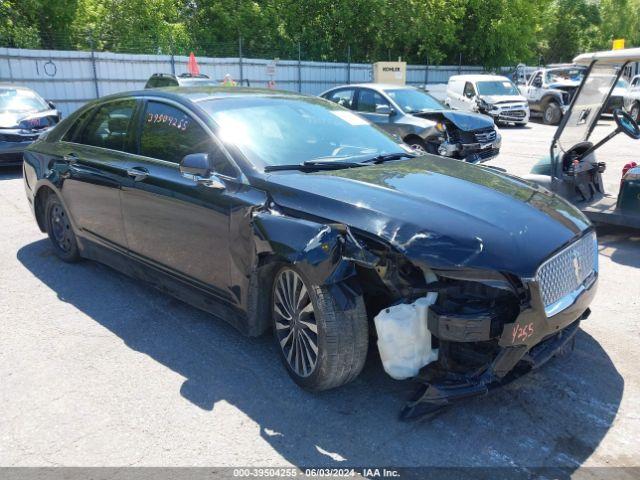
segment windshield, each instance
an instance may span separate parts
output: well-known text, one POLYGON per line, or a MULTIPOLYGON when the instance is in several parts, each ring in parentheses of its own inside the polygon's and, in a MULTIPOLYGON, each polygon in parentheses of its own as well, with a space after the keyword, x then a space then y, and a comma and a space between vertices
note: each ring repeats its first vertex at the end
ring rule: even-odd
POLYGON ((392 153, 406 153, 396 140, 351 111, 319 98, 257 97, 228 98, 204 101, 198 105, 204 108, 219 126, 218 135, 223 142, 236 147, 253 163, 259 166, 290 165, 319 159, 330 161, 337 161, 364 155, 384 155, 392 153))
POLYGON ((385 93, 397 103, 404 112, 409 113, 413 113, 426 111, 441 110, 446 108, 437 100, 426 92, 417 89, 409 88, 403 89, 385 90, 385 93))
POLYGON ((546 75, 546 84, 565 83, 577 83, 581 82, 585 72, 585 68, 581 67, 569 67, 565 68, 559 68, 547 70, 546 75))
POLYGON ((595 63, 576 97, 573 102, 565 124, 556 134, 560 148, 565 152, 580 142, 587 141, 598 119, 600 111, 607 100, 610 92, 618 77, 619 66, 608 64, 595 63))
POLYGON ((482 81, 476 82, 477 91, 479 95, 494 96, 520 95, 520 93, 516 86, 510 81, 507 79, 502 80, 488 81, 482 81))
POLYGON ((0 88, 0 112, 5 113, 24 113, 44 111, 50 109, 49 105, 39 96, 33 91, 24 89, 6 88, 0 88))

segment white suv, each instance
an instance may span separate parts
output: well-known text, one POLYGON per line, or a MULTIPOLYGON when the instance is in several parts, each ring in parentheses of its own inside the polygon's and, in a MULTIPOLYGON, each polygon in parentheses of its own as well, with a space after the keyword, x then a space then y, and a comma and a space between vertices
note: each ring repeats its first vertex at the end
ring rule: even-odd
POLYGON ((491 116, 496 123, 509 123, 524 125, 528 122, 530 114, 528 103, 526 98, 522 96, 514 83, 506 77, 493 75, 457 75, 449 78, 446 95, 445 104, 455 110, 463 110, 482 113, 491 116))

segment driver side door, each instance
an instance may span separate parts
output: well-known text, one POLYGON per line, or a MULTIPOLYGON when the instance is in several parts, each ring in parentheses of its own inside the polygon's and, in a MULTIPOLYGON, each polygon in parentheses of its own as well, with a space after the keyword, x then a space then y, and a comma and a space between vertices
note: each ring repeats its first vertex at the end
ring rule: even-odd
POLYGON ((195 115, 180 105, 155 99, 146 101, 139 123, 138 153, 129 157, 127 168, 127 179, 122 189, 122 209, 127 242, 131 254, 150 266, 212 291, 214 295, 228 301, 232 298, 228 290, 230 280, 229 267, 229 235, 230 215, 233 201, 227 190, 212 189, 181 174, 179 164, 185 155, 196 153, 208 153, 212 168, 221 173, 221 181, 228 182, 223 173, 230 173, 226 166, 224 153, 205 126, 195 115))
POLYGON ((401 136, 401 126, 394 120, 399 117, 398 112, 394 112, 391 103, 382 95, 377 91, 367 88, 358 88, 357 93, 356 110, 360 115, 391 134, 401 136))

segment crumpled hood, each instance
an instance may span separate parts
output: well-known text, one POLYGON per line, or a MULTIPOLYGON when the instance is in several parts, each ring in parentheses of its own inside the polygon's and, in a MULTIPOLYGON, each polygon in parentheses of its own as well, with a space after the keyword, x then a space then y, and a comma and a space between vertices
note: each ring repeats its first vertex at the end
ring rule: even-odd
POLYGON ((447 110, 443 110, 441 111, 428 112, 412 114, 415 116, 436 121, 442 118, 449 120, 452 123, 458 128, 464 131, 471 131, 494 126, 494 122, 492 118, 488 116, 476 113, 447 110))
POLYGON ((22 128, 27 129, 40 126, 39 121, 40 119, 51 116, 58 116, 58 111, 53 109, 39 112, 23 112, 19 113, 9 112, 0 112, 0 128, 11 129, 22 128), (33 126, 30 126, 30 122, 35 122, 33 126))
POLYGON ((524 96, 518 95, 482 95, 479 97, 489 104, 514 103, 528 103, 524 96))
POLYGON ((413 159, 370 166, 308 174, 298 172, 271 174, 268 179, 270 192, 275 203, 284 208, 349 226, 385 240, 416 264, 436 268, 459 268, 468 267, 508 272, 524 278, 532 277, 540 264, 554 252, 581 234, 590 224, 580 212, 558 196, 550 195, 543 189, 492 169, 430 155, 413 159))

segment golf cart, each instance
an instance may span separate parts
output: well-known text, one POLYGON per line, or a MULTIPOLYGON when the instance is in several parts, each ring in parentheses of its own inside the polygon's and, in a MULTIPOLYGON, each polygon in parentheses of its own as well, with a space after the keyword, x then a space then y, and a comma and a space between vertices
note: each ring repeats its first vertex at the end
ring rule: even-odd
POLYGON ((618 134, 623 133, 635 140, 640 139, 640 129, 634 119, 625 111, 618 109, 612 113, 617 127, 607 136, 595 143, 588 141, 626 65, 640 60, 640 48, 629 49, 582 54, 574 59, 574 64, 587 66, 583 80, 554 136, 550 150, 550 157, 537 164, 525 178, 541 185, 571 201, 593 221, 599 223, 640 228, 640 167, 632 163, 625 166, 618 196, 606 194, 603 186, 602 175, 606 166, 604 162, 598 162, 595 157, 595 151, 618 134))

